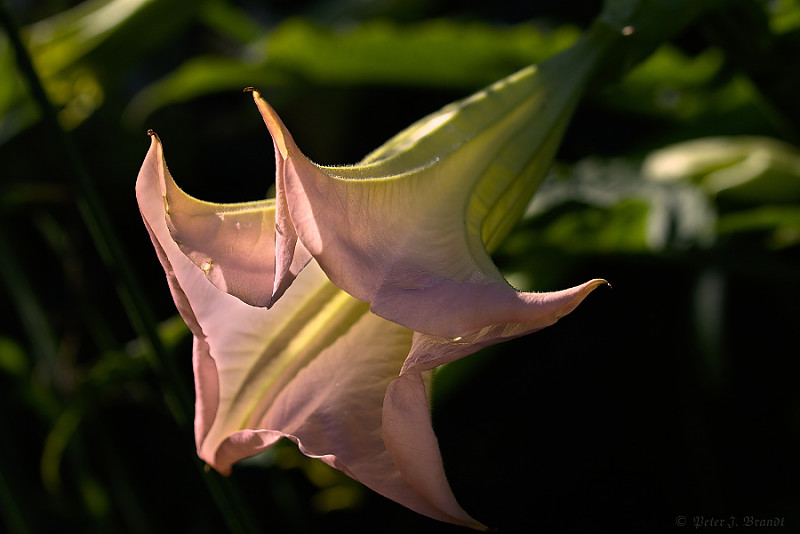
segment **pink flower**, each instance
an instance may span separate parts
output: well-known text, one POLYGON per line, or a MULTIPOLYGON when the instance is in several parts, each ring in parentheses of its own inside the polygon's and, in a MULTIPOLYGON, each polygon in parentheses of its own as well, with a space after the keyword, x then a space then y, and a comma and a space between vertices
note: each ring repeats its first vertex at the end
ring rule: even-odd
POLYGON ((518 218, 549 165, 590 65, 571 61, 529 68, 463 101, 451 105, 411 126, 354 167, 324 167, 313 164, 300 152, 282 122, 256 90, 252 94, 275 142, 277 199, 238 204, 212 204, 192 198, 178 188, 167 169, 160 140, 155 135, 137 181, 137 200, 179 311, 193 332, 196 403, 195 433, 199 457, 226 475, 236 461, 260 453, 284 436, 294 441, 306 455, 318 458, 387 497, 429 517, 474 528, 484 528, 461 509, 448 486, 430 418, 427 388, 432 369, 498 342, 539 330, 571 312, 602 280, 593 280, 564 291, 525 294, 509 286, 487 253, 497 245, 518 218))

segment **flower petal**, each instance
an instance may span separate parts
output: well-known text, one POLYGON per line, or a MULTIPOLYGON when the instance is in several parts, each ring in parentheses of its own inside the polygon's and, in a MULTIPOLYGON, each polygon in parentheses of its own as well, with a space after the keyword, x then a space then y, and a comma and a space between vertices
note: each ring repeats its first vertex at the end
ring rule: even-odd
POLYGON ((249 304, 268 307, 282 295, 311 256, 299 242, 283 243, 277 259, 275 254, 276 230, 280 240, 286 232, 275 224, 276 200, 270 199, 253 202, 224 204, 201 201, 188 195, 176 185, 164 161, 162 154, 154 165, 154 171, 160 174, 163 184, 163 201, 166 205, 168 229, 182 251, 201 269, 215 286, 249 304), (283 277, 279 280, 274 277, 276 262, 282 265, 287 261, 283 277), (287 260, 285 253, 290 247, 292 251, 287 260))
MULTIPOLYGON (((594 280, 577 287, 555 293, 543 294, 526 294, 526 298, 540 300, 535 304, 537 313, 520 322, 491 325, 465 338, 449 339, 415 332, 411 350, 403 365, 400 376, 389 385, 383 407, 383 435, 385 443, 395 463, 409 481, 432 502, 437 502, 437 496, 442 495, 444 487, 448 487, 445 479, 437 442, 429 423, 427 392, 421 379, 421 373, 476 352, 481 348, 530 333, 555 323, 559 318, 571 312, 594 289, 605 282, 601 280, 594 280)), ((443 502, 438 508, 446 510, 449 503, 443 502)), ((450 513, 457 515, 458 509, 450 509, 450 513)))
POLYGON ((475 338, 488 328, 500 327, 520 332, 510 337, 523 335, 553 324, 560 318, 572 311, 594 288, 606 283, 603 279, 595 279, 569 289, 552 292, 519 292, 502 279, 490 279, 484 276, 482 280, 461 282, 425 274, 413 268, 403 269, 405 262, 395 268, 399 274, 387 277, 387 283, 380 288, 371 307, 373 312, 382 316, 395 316, 394 310, 415 310, 414 314, 403 316, 403 324, 418 332, 445 338, 475 338), (425 291, 425 306, 419 305, 420 289, 425 291))
POLYGON ((501 322, 485 327, 466 336, 455 338, 447 338, 419 333, 415 333, 413 344, 409 355, 404 363, 401 375, 420 373, 451 362, 478 351, 479 349, 535 332, 553 324, 566 315, 570 313, 597 287, 608 284, 605 280, 596 279, 566 290, 546 293, 520 293, 521 304, 516 307, 520 315, 508 322, 501 322))
MULTIPOLYGON (((591 62, 569 72, 563 94, 553 90, 552 83, 572 63, 553 62, 545 69, 529 68, 467 99, 447 107, 416 124, 366 158, 365 163, 351 167, 321 167, 308 160, 297 147, 282 121, 256 90, 252 93, 275 144, 278 236, 276 247, 285 267, 299 241, 316 260, 333 283, 355 297, 369 303, 374 313, 418 332, 444 337, 464 337, 494 324, 527 321, 534 315, 546 316, 550 311, 538 307, 547 299, 518 292, 506 282, 488 255, 485 243, 497 244, 521 210, 549 165, 575 100, 591 66, 591 62)), ((276 270, 276 281, 283 277, 284 267, 276 270)))
POLYGON ((437 439, 432 429, 426 388, 419 373, 401 375, 387 387, 383 408, 383 441, 393 461, 405 478, 416 490, 445 515, 438 519, 485 531, 484 526, 468 516, 453 498, 445 476, 437 439))
POLYGON ((397 462, 397 458, 389 454, 382 435, 385 425, 382 409, 387 388, 396 375, 411 344, 411 332, 368 312, 343 336, 300 372, 289 388, 282 393, 260 424, 265 427, 283 428, 296 439, 305 454, 320 458, 380 493, 420 513, 439 520, 478 528, 482 526, 467 515, 457 503, 446 480, 438 445, 431 426, 429 407, 426 398, 416 399, 420 402, 402 415, 408 423, 405 439, 414 443, 418 454, 412 464, 397 462), (338 445, 336 457, 324 456, 331 450, 330 441, 338 445), (419 471, 427 473, 423 481, 416 475, 419 471))
MULTIPOLYGON (((412 331, 368 313, 367 306, 332 285, 315 262, 310 263, 271 310, 252 307, 217 288, 198 265, 192 262, 176 243, 166 222, 174 217, 167 213, 168 199, 182 198, 168 193, 170 181, 159 140, 154 136, 137 182, 137 198, 146 225, 168 277, 177 306, 195 336, 194 363, 197 398, 195 432, 199 456, 224 475, 230 472, 234 462, 261 452, 284 436, 296 442, 305 454, 320 459, 380 493, 420 513, 444 521, 480 528, 457 504, 445 480, 438 449, 432 432, 426 401, 413 412, 420 420, 414 425, 425 453, 420 457, 420 465, 412 467, 433 473, 442 480, 419 485, 418 477, 406 474, 409 465, 399 469, 382 440, 382 406, 388 385, 398 375, 411 345, 412 331)), ((199 220, 206 223, 210 216, 200 210, 199 220)), ((195 215, 182 209, 180 217, 195 215)))
POLYGON ((165 163, 161 146, 157 136, 153 135, 154 154, 145 163, 153 180, 157 180, 159 196, 153 196, 151 201, 162 206, 152 206, 153 210, 166 211, 166 221, 173 239, 180 248, 217 288, 254 305, 266 305, 272 297, 274 274, 275 251, 274 200, 235 204, 216 204, 195 199, 181 190, 175 183, 165 163))

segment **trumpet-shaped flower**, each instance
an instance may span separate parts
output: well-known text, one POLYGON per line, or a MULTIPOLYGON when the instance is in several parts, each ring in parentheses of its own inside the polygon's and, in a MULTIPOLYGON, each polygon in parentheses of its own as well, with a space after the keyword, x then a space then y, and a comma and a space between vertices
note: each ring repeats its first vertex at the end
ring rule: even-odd
POLYGON ((270 265, 273 258, 275 201, 269 200, 250 204, 220 205, 196 201, 177 188, 166 167, 160 142, 155 135, 137 182, 137 195, 143 217, 167 276, 176 305, 193 333, 196 398, 195 436, 199 456, 220 472, 228 475, 234 462, 261 452, 285 436, 296 442, 305 454, 322 460, 378 492, 418 512, 440 520, 475 527, 481 527, 458 506, 446 482, 436 439, 432 429, 423 372, 492 344, 545 326, 573 310, 601 281, 593 281, 562 292, 542 294, 540 304, 543 320, 535 325, 509 324, 492 326, 457 340, 417 333, 370 313, 367 305, 334 286, 312 259, 272 309, 254 307, 219 289, 209 281, 212 264, 199 267, 180 249, 183 232, 199 231, 209 238, 209 248, 219 247, 222 270, 230 259, 252 266, 270 265))
POLYGON ((277 166, 275 199, 238 204, 214 204, 194 199, 179 189, 167 169, 160 140, 155 135, 137 181, 137 199, 178 308, 193 333, 196 398, 195 435, 199 457, 223 474, 229 473, 234 462, 261 452, 284 436, 296 442, 305 454, 322 460, 378 492, 418 512, 443 521, 481 528, 457 503, 446 480, 429 413, 426 372, 484 347, 549 326, 571 311, 604 280, 593 280, 567 290, 548 293, 520 293, 505 281, 487 254, 511 228, 549 165, 577 96, 595 63, 592 54, 566 58, 526 70, 418 122, 353 167, 320 167, 301 154, 279 117, 255 90, 253 96, 273 139, 277 166))

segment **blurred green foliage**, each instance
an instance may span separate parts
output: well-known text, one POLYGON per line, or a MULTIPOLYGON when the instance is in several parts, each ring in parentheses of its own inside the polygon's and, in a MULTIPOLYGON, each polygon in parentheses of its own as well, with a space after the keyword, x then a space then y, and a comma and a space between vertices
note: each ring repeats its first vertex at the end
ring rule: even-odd
MULTIPOLYGON (((257 85, 276 107, 310 157, 323 163, 352 163, 422 115, 572 44, 601 8, 599 2, 307 1, 48 0, 9 3, 42 83, 110 216, 112 228, 157 323, 158 341, 179 371, 177 386, 153 370, 152 340, 140 337, 115 290, 119 270, 96 246, 78 211, 80 192, 59 137, 42 117, 6 34, 0 34, 0 291, 8 312, 0 330, 0 532, 302 532, 326 530, 356 532, 457 531, 399 508, 286 444, 244 463, 228 482, 204 471, 195 456, 192 429, 166 390, 192 387, 190 339, 174 308, 133 199, 133 182, 149 142, 143 132, 152 127, 163 137, 177 181, 201 199, 239 201, 262 197, 272 184, 272 146, 260 118, 240 90, 257 85)), ((433 419, 453 489, 469 513, 504 532, 671 532, 679 515, 782 517, 790 530, 800 526, 800 394, 795 330, 800 319, 800 131, 800 77, 793 66, 800 48, 800 1, 730 0, 695 21, 624 76, 593 87, 577 111, 553 169, 518 228, 498 252, 497 260, 517 288, 552 289, 603 275, 615 288, 595 296, 558 326, 459 361, 437 372, 433 419)))
POLYGON ((455 88, 472 88, 486 85, 523 66, 543 60, 573 43, 579 34, 574 27, 558 27, 545 36, 533 26, 524 24, 502 29, 475 22, 462 24, 445 18, 405 26, 382 19, 366 21, 352 28, 334 30, 304 19, 294 18, 285 21, 267 35, 259 35, 242 48, 243 58, 204 56, 192 58, 166 77, 142 90, 134 99, 129 109, 131 120, 140 120, 155 109, 214 91, 239 89, 249 83, 261 86, 294 84, 353 85, 376 84, 455 88))

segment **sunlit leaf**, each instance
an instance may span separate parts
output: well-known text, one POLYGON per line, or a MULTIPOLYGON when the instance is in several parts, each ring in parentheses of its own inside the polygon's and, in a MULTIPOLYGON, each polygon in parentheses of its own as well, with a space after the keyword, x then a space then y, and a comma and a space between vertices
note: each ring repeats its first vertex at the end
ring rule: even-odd
MULTIPOLYGON (((176 0, 89 0, 22 29, 21 33, 35 67, 52 103, 56 106, 62 126, 68 130, 77 126, 101 106, 105 97, 104 75, 154 46, 187 19, 188 15, 199 8, 200 3, 181 3, 176 0), (88 56, 104 57, 105 72, 101 72, 94 63, 87 61, 88 56)), ((0 144, 38 120, 40 111, 31 99, 29 86, 18 75, 13 53, 4 35, 0 39, 0 144)))
POLYGON ((562 250, 585 253, 648 253, 706 245, 713 239, 715 211, 703 193, 693 186, 684 184, 655 184, 643 182, 635 165, 621 161, 607 161, 590 159, 580 162, 563 176, 552 176, 544 182, 526 213, 526 230, 511 240, 519 239, 519 246, 527 245, 554 247, 562 250))
POLYGON ((717 197, 719 201, 744 205, 752 205, 762 203, 784 203, 800 201, 800 151, 791 145, 771 138, 748 136, 728 136, 696 139, 668 146, 658 150, 649 155, 644 164, 643 174, 652 180, 665 182, 688 181, 697 183, 709 194, 717 197))

